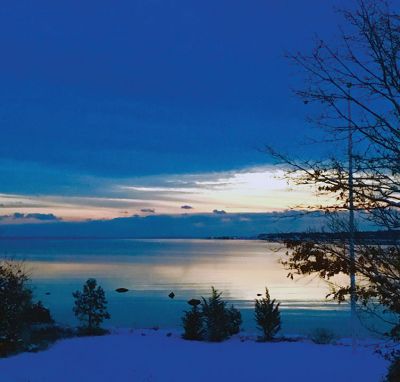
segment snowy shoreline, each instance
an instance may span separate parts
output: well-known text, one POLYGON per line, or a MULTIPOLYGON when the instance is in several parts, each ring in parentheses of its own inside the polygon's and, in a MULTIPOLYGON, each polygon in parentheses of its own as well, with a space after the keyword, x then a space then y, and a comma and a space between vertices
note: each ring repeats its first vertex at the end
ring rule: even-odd
POLYGON ((212 343, 181 340, 180 330, 130 329, 115 329, 109 335, 97 337, 83 337, 60 340, 45 351, 34 353, 25 353, 0 360, 0 373, 2 382, 104 382, 108 381, 125 382, 188 381, 192 382, 201 381, 259 382, 264 381, 312 381, 335 382, 350 380, 368 382, 378 382, 386 374, 387 362, 373 351, 380 342, 373 340, 360 342, 354 354, 349 340, 344 339, 333 345, 317 345, 304 339, 266 343, 255 342, 256 336, 242 333, 222 343, 212 343))

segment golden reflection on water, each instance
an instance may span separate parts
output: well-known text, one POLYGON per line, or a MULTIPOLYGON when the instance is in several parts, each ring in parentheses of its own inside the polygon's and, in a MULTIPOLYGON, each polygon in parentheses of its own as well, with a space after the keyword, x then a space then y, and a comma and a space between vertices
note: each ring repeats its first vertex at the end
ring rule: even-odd
MULTIPOLYGON (((203 293, 213 285, 224 292, 225 297, 237 300, 254 300, 257 293, 263 293, 266 285, 275 299, 288 301, 323 300, 330 289, 325 283, 315 278, 303 278, 293 281, 286 277, 287 272, 279 262, 285 251, 276 244, 254 241, 203 241, 195 241, 192 247, 185 247, 186 251, 182 251, 179 245, 180 241, 171 242, 173 249, 148 256, 145 249, 136 256, 118 255, 65 256, 55 257, 46 261, 27 261, 27 266, 32 272, 33 280, 52 282, 75 280, 84 280, 90 277, 95 277, 109 289, 123 286, 131 290, 141 291, 172 290, 189 290, 203 293)), ((340 277, 337 282, 346 282, 346 277, 340 277)))

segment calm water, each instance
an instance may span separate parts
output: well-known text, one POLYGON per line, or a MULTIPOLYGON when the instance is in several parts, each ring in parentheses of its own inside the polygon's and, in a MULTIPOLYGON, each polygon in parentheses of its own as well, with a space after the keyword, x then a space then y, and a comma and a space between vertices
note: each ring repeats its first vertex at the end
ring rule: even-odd
POLYGON ((4 240, 0 241, 2 254, 25 260, 32 276, 32 282, 36 297, 50 307, 57 321, 68 324, 76 324, 72 311, 72 292, 79 288, 88 277, 95 277, 106 291, 112 318, 107 325, 121 327, 180 327, 182 310, 189 308, 186 301, 191 298, 207 297, 211 284, 222 291, 224 296, 242 310, 244 318, 244 329, 254 332, 253 311, 254 298, 268 286, 272 296, 282 302, 283 332, 289 334, 308 334, 313 328, 322 327, 333 329, 339 335, 348 335, 350 322, 348 306, 325 302, 324 298, 328 291, 327 285, 316 279, 303 279, 292 281, 286 277, 286 272, 278 262, 285 251, 277 244, 254 241, 183 240, 139 240, 133 239, 97 240, 4 240), (120 295, 114 291, 119 287, 129 288, 129 292, 120 295), (173 300, 167 297, 172 290, 176 296, 173 300))

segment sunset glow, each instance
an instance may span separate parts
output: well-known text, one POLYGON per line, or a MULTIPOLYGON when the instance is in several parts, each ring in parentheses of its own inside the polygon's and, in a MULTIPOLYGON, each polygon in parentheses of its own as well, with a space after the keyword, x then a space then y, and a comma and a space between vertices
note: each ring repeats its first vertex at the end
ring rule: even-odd
MULTIPOLYGON (((39 195, 31 196, 0 194, 0 201, 4 215, 12 214, 16 212, 25 214, 34 213, 52 214, 66 221, 77 221, 91 219, 106 219, 136 215, 145 215, 150 213, 165 214, 198 213, 210 213, 215 209, 233 213, 246 212, 263 212, 282 211, 294 206, 315 204, 317 200, 310 189, 291 188, 283 177, 284 171, 271 167, 257 167, 234 172, 173 175, 165 175, 161 177, 146 177, 118 181, 104 185, 100 182, 96 191, 100 196, 81 196, 39 195), (183 210, 181 206, 189 206, 183 210)), ((4 219, 3 223, 9 222, 9 219, 4 219)))

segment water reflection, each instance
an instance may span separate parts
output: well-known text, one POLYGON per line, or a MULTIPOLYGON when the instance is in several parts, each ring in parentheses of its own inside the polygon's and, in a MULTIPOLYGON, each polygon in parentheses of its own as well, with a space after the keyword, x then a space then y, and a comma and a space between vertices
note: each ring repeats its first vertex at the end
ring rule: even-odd
POLYGON ((313 317, 342 321, 341 325, 347 327, 348 314, 347 307, 325 302, 328 286, 317 279, 302 279, 294 282, 286 277, 287 273, 278 262, 285 252, 279 245, 257 241, 177 240, 0 240, 5 252, 17 258, 24 258, 31 272, 36 296, 50 306, 58 320, 67 323, 75 323, 71 312, 72 300, 71 293, 82 285, 87 278, 94 276, 106 291, 112 315, 112 325, 123 326, 148 326, 157 325, 167 327, 180 325, 181 310, 187 309, 186 300, 207 295, 211 285, 223 291, 225 298, 230 299, 244 311, 246 328, 253 328, 252 310, 254 298, 268 286, 272 296, 282 302, 286 330, 300 332, 308 330, 313 317), (129 288, 129 292, 120 295, 114 291, 119 287, 129 288), (172 290, 176 296, 173 301, 167 297, 172 290))

